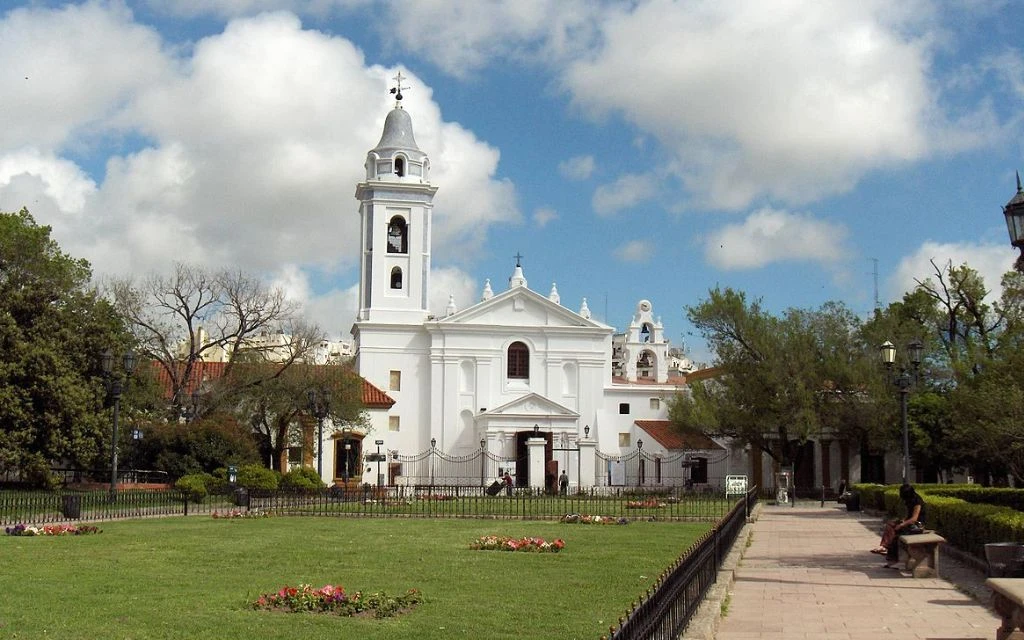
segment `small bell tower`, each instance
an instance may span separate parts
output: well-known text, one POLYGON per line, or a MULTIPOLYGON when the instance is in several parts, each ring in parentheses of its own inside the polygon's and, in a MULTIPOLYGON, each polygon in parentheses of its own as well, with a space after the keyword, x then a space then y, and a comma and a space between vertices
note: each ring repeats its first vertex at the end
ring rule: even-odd
POLYGON ((430 159, 418 147, 414 138, 411 118, 402 105, 403 77, 400 71, 394 78, 396 84, 390 91, 395 97, 395 106, 387 116, 380 141, 367 155, 365 180, 357 185, 355 196, 360 201, 361 233, 361 252, 359 306, 356 323, 371 322, 422 324, 428 317, 429 274, 430 270, 432 201, 437 188, 429 182, 430 159))

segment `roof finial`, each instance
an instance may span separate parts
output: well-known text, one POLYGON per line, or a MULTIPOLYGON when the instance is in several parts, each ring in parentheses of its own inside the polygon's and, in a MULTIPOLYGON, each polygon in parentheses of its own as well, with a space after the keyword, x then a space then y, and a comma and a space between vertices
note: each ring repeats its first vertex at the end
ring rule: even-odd
POLYGON ((1017 188, 1018 192, 1019 193, 1024 192, 1024 189, 1022 189, 1021 177, 1020 176, 1019 169, 1016 173, 1017 188))
POLYGON ((407 86, 402 86, 403 76, 399 70, 397 74, 393 79, 396 81, 396 86, 390 89, 391 94, 395 95, 396 101, 396 108, 401 108, 401 102, 403 98, 402 91, 411 88, 407 86))
POLYGON ((515 266, 517 267, 521 267, 521 260, 523 256, 517 252, 516 256, 512 256, 516 259, 516 263, 515 266))

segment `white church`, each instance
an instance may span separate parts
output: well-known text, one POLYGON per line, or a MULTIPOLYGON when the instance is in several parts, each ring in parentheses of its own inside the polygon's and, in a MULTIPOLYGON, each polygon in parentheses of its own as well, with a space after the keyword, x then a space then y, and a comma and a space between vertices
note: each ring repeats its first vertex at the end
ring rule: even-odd
MULTIPOLYGON (((669 368, 672 360, 678 368, 679 350, 669 353, 669 342, 649 300, 639 300, 627 333, 616 335, 613 327, 593 319, 584 298, 577 310, 564 307, 553 284, 547 296, 531 289, 518 257, 506 286, 493 288, 488 280, 477 302, 460 310, 451 298, 443 318, 429 312, 433 198, 439 187, 430 182, 430 159, 415 142, 412 119, 400 103, 387 115, 380 141, 367 155, 365 180, 356 187, 361 223, 359 309, 352 331, 356 371, 395 402, 369 410, 373 434, 335 433, 324 443, 325 458, 337 464, 324 470, 325 482, 338 481, 339 462, 365 483, 391 484, 420 473, 403 467, 398 456, 440 451, 452 460, 487 453, 485 481, 508 469, 518 485, 538 487, 565 470, 573 486, 705 483, 728 472, 731 453, 711 439, 675 434, 668 426, 666 401, 685 387, 685 371, 669 368), (359 452, 374 453, 370 438, 385 455, 368 457, 378 463, 376 475, 359 452)), ((465 482, 465 478, 433 478, 429 481, 465 482)))

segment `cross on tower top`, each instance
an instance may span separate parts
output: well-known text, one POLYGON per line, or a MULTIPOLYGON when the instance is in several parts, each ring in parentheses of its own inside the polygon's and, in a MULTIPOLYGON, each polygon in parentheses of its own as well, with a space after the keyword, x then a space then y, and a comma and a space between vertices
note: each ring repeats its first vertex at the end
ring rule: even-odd
POLYGON ((516 256, 512 256, 516 259, 516 267, 521 267, 521 260, 523 256, 519 253, 517 252, 516 256))
POLYGON ((390 93, 394 95, 399 107, 401 101, 403 98, 402 91, 410 88, 411 87, 401 85, 404 78, 400 71, 399 71, 393 79, 395 80, 395 87, 390 88, 390 93))

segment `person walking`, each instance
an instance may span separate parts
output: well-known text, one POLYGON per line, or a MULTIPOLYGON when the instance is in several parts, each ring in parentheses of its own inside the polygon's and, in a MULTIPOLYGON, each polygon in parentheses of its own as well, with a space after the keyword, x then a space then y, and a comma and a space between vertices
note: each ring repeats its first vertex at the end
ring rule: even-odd
POLYGON ((509 472, 506 471, 503 477, 503 479, 505 486, 505 491, 507 496, 512 497, 512 492, 513 482, 509 472))
POLYGON ((567 473, 563 470, 559 477, 559 492, 561 496, 566 496, 568 492, 569 480, 567 473))

